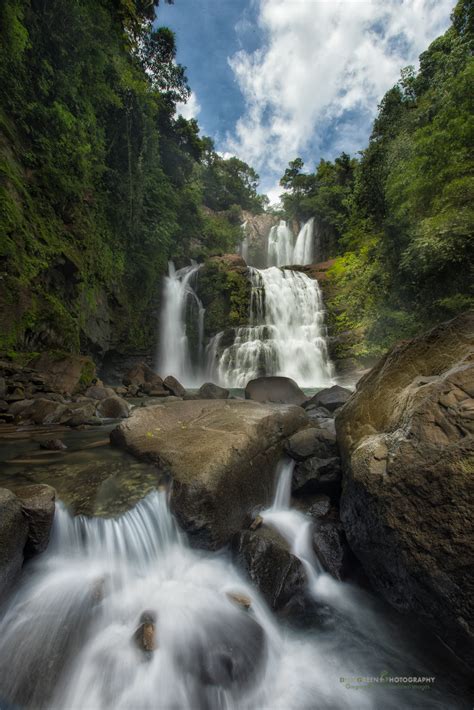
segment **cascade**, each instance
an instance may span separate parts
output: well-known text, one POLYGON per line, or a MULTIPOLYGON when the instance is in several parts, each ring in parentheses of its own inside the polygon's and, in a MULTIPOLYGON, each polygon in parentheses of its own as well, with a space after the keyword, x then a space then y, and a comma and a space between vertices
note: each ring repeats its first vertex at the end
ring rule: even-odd
POLYGON ((305 265, 313 263, 314 222, 314 218, 311 218, 302 226, 297 237, 293 254, 292 264, 305 265))
POLYGON ((169 265, 169 273, 164 282, 163 305, 160 320, 159 352, 157 362, 157 370, 162 376, 173 375, 183 384, 189 386, 200 384, 200 365, 203 360, 204 315, 205 310, 192 285, 200 266, 195 264, 176 270, 174 264, 170 260, 169 265), (197 338, 196 366, 193 365, 187 328, 188 319, 195 323, 197 338))
POLYGON ((293 255, 293 236, 292 232, 285 221, 281 220, 279 224, 272 227, 269 233, 267 251, 267 266, 284 266, 292 263, 293 255))
POLYGON ((263 375, 281 375, 293 378, 300 386, 313 387, 323 387, 331 383, 332 367, 328 354, 324 328, 324 312, 321 294, 317 281, 310 279, 306 274, 296 271, 273 267, 263 270, 250 268, 250 277, 252 286, 249 325, 237 329, 233 343, 222 350, 217 358, 215 353, 223 336, 218 334, 208 352, 208 373, 223 386, 244 387, 250 379, 263 375))
MULTIPOLYGON (((340 682, 340 676, 377 676, 387 668, 397 674, 429 674, 401 642, 399 622, 392 624, 372 606, 366 593, 336 581, 320 570, 311 546, 311 524, 304 514, 290 509, 292 463, 283 460, 277 472, 279 479, 274 503, 262 515, 265 522, 286 538, 294 555, 300 558, 307 572, 309 592, 324 613, 316 628, 308 621, 304 633, 281 623, 269 610, 259 593, 244 579, 224 553, 209 553, 191 548, 169 512, 166 491, 155 491, 118 519, 75 517, 58 501, 49 549, 28 565, 21 584, 2 612, 0 620, 0 707, 57 710, 151 710, 155 708, 187 710, 251 710, 311 710, 315 708, 349 710, 354 707, 354 693, 340 682), (251 600, 248 612, 231 598, 237 593, 251 600), (147 646, 142 631, 144 622, 148 625, 147 646)), ((391 687, 374 685, 357 690, 356 700, 359 710, 398 710, 401 698, 391 687)), ((430 708, 447 709, 460 707, 435 689, 430 692, 430 708)), ((402 699, 411 709, 426 708, 423 697, 405 688, 402 699)))
POLYGON ((249 242, 248 237, 246 233, 246 229, 248 222, 246 219, 241 225, 242 238, 238 247, 237 252, 243 258, 246 263, 248 263, 249 253, 249 242))

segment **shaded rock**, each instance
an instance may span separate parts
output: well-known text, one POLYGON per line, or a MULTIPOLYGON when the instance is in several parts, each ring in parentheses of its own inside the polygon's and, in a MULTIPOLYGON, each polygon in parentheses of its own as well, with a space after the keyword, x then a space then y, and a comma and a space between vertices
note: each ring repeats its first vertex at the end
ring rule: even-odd
POLYGON ((163 386, 163 380, 145 363, 140 363, 127 372, 122 381, 123 385, 128 386, 133 385, 142 386, 146 383, 151 383, 157 386, 163 386))
POLYGON ((16 417, 21 418, 22 412, 26 410, 34 404, 35 399, 24 399, 15 402, 9 406, 9 413, 16 417))
POLYGON ((20 500, 23 513, 28 523, 28 535, 26 544, 24 550, 25 557, 30 557, 44 551, 48 544, 55 511, 55 489, 48 485, 43 484, 22 487, 15 490, 16 496, 20 500))
POLYGON ((27 395, 23 386, 17 386, 8 391, 5 396, 6 401, 10 403, 16 402, 25 399, 27 395))
POLYGON ((139 397, 143 393, 153 397, 168 397, 170 394, 169 390, 162 385, 164 384, 157 381, 155 382, 146 382, 142 385, 140 387, 138 394, 139 397))
POLYGON ((241 400, 200 400, 196 401, 179 401, 135 409, 130 418, 120 424, 111 434, 111 442, 123 447, 137 456, 157 464, 160 469, 172 475, 171 506, 181 525, 190 535, 191 543, 210 548, 216 548, 226 543, 234 533, 249 524, 252 511, 259 505, 266 505, 273 494, 275 465, 281 455, 284 439, 306 423, 303 409, 298 407, 267 405, 241 400))
POLYGON ((102 385, 95 384, 88 388, 85 392, 85 397, 95 400, 103 400, 116 395, 115 390, 109 387, 106 387, 102 385))
POLYGON ((316 518, 324 517, 329 511, 331 507, 331 501, 329 496, 325 495, 320 495, 312 503, 308 510, 308 513, 311 517, 316 518))
POLYGON ((71 394, 81 386, 86 386, 91 383, 95 377, 95 365, 91 359, 85 356, 81 356, 68 353, 44 352, 37 356, 29 363, 29 367, 43 375, 45 381, 51 390, 61 393, 71 394))
POLYGON ((417 614, 467 663, 474 662, 474 610, 472 604, 472 568, 474 556, 474 538, 472 504, 474 461, 472 421, 464 416, 474 394, 474 315, 471 311, 441 325, 413 340, 396 345, 358 384, 356 392, 335 419, 339 443, 345 466, 341 516, 349 543, 364 567, 373 586, 398 609, 417 614))
POLYGON ((289 456, 298 461, 302 461, 310 457, 327 458, 333 457, 338 455, 338 451, 335 433, 319 428, 307 428, 296 433, 291 436, 286 443, 285 448, 289 456))
POLYGON ((178 397, 182 397, 186 394, 186 390, 176 378, 172 376, 167 376, 163 381, 164 388, 168 390, 171 394, 178 397))
POLYGON ((69 404, 69 406, 64 408, 60 421, 64 424, 71 427, 76 427, 89 424, 95 424, 98 420, 95 415, 96 411, 96 403, 91 400, 69 404))
POLYGON ((64 404, 58 403, 52 400, 42 398, 33 401, 28 407, 22 408, 17 417, 19 419, 25 421, 27 420, 37 425, 59 423, 67 408, 64 404))
POLYGON ((9 404, 4 400, 1 400, 0 398, 0 413, 3 413, 8 412, 9 408, 9 404))
POLYGON ((305 595, 306 583, 306 577, 300 560, 290 553, 284 540, 275 532, 266 527, 262 527, 255 531, 247 530, 236 535, 232 542, 232 549, 234 560, 245 572, 273 610, 282 610, 296 595, 305 595))
POLYGON ((20 573, 23 562, 23 551, 28 537, 28 523, 23 513, 21 503, 17 497, 8 490, 0 488, 0 600, 8 592, 20 573))
POLYGON ((7 388, 6 381, 4 377, 0 377, 0 399, 4 399, 7 391, 7 388))
POLYGON ((288 404, 301 405, 308 399, 293 379, 285 377, 271 376, 260 377, 250 381, 245 388, 245 398, 263 403, 268 402, 288 404))
POLYGON ((56 451, 65 450, 69 447, 60 439, 51 439, 44 441, 40 442, 40 448, 46 450, 56 451))
POLYGON ((219 386, 212 383, 204 383, 200 388, 197 395, 198 399, 227 399, 229 396, 229 390, 219 386))
POLYGON ((332 387, 324 389, 319 392, 306 402, 305 407, 323 407, 328 411, 333 412, 344 404, 350 397, 352 393, 349 389, 336 385, 332 386, 332 387))
POLYGON ((115 419, 128 417, 130 408, 127 402, 123 399, 115 395, 104 399, 102 399, 97 406, 97 412, 102 417, 115 419))
POLYGON ((129 390, 127 387, 123 386, 120 386, 113 388, 114 391, 117 396, 123 397, 128 395, 129 394, 129 390))
POLYGON ((313 547, 318 558, 324 569, 337 579, 341 580, 345 579, 351 568, 352 558, 351 552, 347 542, 343 526, 337 516, 317 520, 314 527, 313 534, 313 547))
POLYGON ((294 469, 292 483, 292 491, 299 494, 318 493, 323 493, 328 495, 334 500, 338 498, 341 490, 342 473, 341 462, 339 457, 324 459, 313 457, 297 464, 294 469))

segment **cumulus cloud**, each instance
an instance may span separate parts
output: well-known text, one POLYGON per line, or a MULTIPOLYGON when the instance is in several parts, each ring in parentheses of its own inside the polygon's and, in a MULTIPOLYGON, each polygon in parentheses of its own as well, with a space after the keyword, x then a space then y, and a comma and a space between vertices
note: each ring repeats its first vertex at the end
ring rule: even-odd
POLYGON ((197 118, 201 110, 201 107, 198 101, 196 94, 192 91, 189 98, 186 103, 180 102, 176 104, 176 110, 177 114, 182 115, 185 119, 189 120, 192 118, 197 118))
POLYGON ((399 78, 400 69, 409 64, 416 64, 419 55, 435 37, 447 28, 454 0, 379 0, 372 2, 364 0, 256 0, 257 26, 262 38, 262 45, 252 53, 241 49, 228 60, 244 99, 245 108, 232 133, 228 134, 224 149, 236 154, 257 168, 269 186, 271 176, 281 175, 289 160, 311 149, 311 163, 317 160, 323 147, 327 157, 343 149, 353 151, 364 147, 377 106, 384 94, 399 78))

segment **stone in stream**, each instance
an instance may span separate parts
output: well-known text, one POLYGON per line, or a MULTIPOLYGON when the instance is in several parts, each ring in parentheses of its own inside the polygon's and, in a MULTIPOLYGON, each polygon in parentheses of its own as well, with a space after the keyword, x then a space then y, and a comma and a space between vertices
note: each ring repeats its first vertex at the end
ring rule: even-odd
POLYGON ((15 491, 17 497, 20 501, 23 513, 28 523, 28 535, 26 544, 24 550, 24 556, 27 558, 40 553, 46 549, 49 542, 50 534, 55 512, 55 498, 56 494, 55 489, 48 485, 43 484, 19 487, 15 491))
POLYGON ((156 614, 152 611, 145 611, 140 615, 139 626, 133 636, 136 646, 142 651, 148 655, 157 649, 158 645, 156 635, 156 614))
POLYGON ((278 376, 264 376, 249 381, 245 389, 245 398, 264 403, 268 402, 299 405, 301 406, 307 399, 306 395, 299 387, 295 381, 290 378, 278 376))
POLYGON ((338 500, 341 490, 342 474, 341 461, 339 457, 335 457, 324 459, 316 457, 309 458, 304 461, 299 462, 295 467, 292 480, 292 491, 299 494, 318 493, 323 493, 328 495, 334 500, 338 500))
POLYGON ((331 412, 333 412, 346 403, 352 394, 351 390, 337 385, 322 390, 316 394, 306 402, 305 407, 322 407, 331 412))
POLYGON ((9 490, 0 487, 0 600, 6 595, 19 575, 23 564, 23 552, 28 536, 28 522, 23 513, 20 500, 9 490))
POLYGON ((125 418, 129 416, 130 408, 128 403, 122 398, 114 394, 113 396, 100 400, 97 406, 97 412, 101 417, 114 419, 125 418))
POLYGON ((347 542, 344 530, 337 514, 334 510, 332 515, 327 515, 316 520, 313 531, 313 546, 318 558, 325 570, 338 580, 342 580, 346 578, 351 569, 353 557, 347 542))
POLYGON ((178 397, 184 397, 186 391, 182 384, 174 377, 169 375, 163 381, 164 388, 168 390, 171 395, 178 397))
POLYGON ((200 388, 197 395, 197 399, 228 399, 230 394, 228 389, 219 386, 209 382, 203 384, 200 388))
POLYGON ((60 439, 48 439, 50 440, 43 441, 39 443, 40 448, 45 450, 56 451, 65 450, 69 447, 60 439))
POLYGON ((241 607, 247 611, 251 608, 251 599, 246 595, 240 593, 234 592, 226 592, 226 595, 229 600, 234 603, 241 607))
POLYGON ((172 481, 170 504, 184 530, 189 533, 191 544, 215 549, 227 543, 236 532, 249 525, 256 506, 269 504, 274 486, 275 465, 281 455, 284 439, 306 424, 306 417, 301 407, 267 405, 241 400, 179 401, 135 409, 130 417, 111 432, 111 442, 148 461, 155 463, 162 472, 170 474, 172 481))
POLYGON ((474 314, 471 310, 412 340, 396 344, 358 384, 356 391, 335 419, 339 443, 345 466, 341 516, 350 546, 362 563, 373 586, 399 610, 413 613, 423 620, 467 663, 474 664, 474 611, 472 603, 472 568, 474 556, 473 506, 474 442, 473 404, 474 390, 474 314))

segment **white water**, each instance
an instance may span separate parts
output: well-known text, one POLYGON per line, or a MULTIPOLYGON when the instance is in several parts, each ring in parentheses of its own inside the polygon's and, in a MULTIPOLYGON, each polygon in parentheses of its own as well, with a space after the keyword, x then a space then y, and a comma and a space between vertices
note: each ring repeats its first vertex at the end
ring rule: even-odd
POLYGON ((293 254, 292 264, 305 265, 313 263, 314 227, 314 218, 311 218, 302 226, 296 240, 296 242, 293 254))
POLYGON ((164 378, 169 375, 175 376, 184 386, 195 386, 201 384, 200 367, 203 360, 203 354, 204 318, 205 312, 201 302, 191 284, 200 267, 195 264, 176 271, 173 262, 169 262, 169 274, 164 281, 163 303, 160 321, 159 352, 157 362, 157 372, 164 378), (193 365, 187 331, 187 318, 189 307, 195 319, 198 336, 198 351, 196 355, 196 365, 193 365))
POLYGON ((292 231, 284 220, 281 220, 279 224, 272 227, 268 235, 267 256, 267 266, 284 266, 292 263, 293 253, 293 246, 294 239, 292 231))
POLYGON ((332 383, 333 368, 328 356, 324 325, 324 311, 320 289, 317 282, 300 272, 273 267, 263 270, 249 269, 252 286, 250 324, 236 330, 233 344, 216 354, 222 335, 217 335, 208 352, 208 373, 223 386, 245 387, 249 380, 262 375, 282 375, 296 380, 300 386, 313 387, 323 387, 332 383))

